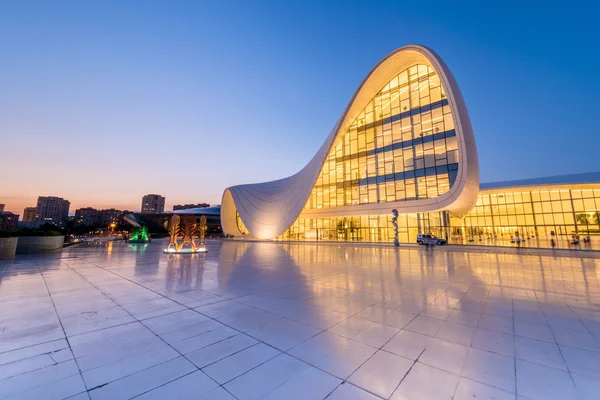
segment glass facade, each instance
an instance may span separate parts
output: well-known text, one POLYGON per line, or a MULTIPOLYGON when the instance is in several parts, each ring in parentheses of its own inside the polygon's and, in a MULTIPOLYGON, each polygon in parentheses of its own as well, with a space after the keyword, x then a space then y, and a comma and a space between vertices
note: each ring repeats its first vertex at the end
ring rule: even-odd
POLYGON ((560 242, 570 242, 572 234, 593 237, 600 235, 600 184, 598 185, 587 185, 582 189, 573 189, 566 186, 537 188, 499 192, 480 192, 475 208, 464 218, 464 233, 468 242, 488 244, 503 244, 516 236, 537 242, 541 240, 543 245, 552 238, 560 242))
POLYGON ((438 75, 432 68, 425 65, 414 65, 393 78, 374 98, 356 118, 346 132, 338 136, 326 159, 304 209, 317 209, 352 205, 432 198, 445 194, 454 182, 458 167, 458 148, 454 124, 446 96, 438 75))
MULTIPOLYGON (((288 240, 316 240, 337 241, 392 242, 394 238, 394 228, 392 224, 392 213, 388 215, 376 215, 353 217, 321 218, 298 218, 294 224, 277 239, 288 240)), ((425 214, 402 214, 397 218, 399 242, 416 242, 416 234, 425 232, 432 233, 439 237, 447 238, 449 232, 448 227, 447 212, 438 212, 425 214)))
MULTIPOLYGON (((474 209, 461 219, 446 212, 415 214, 401 214, 398 219, 399 241, 415 243, 418 233, 430 233, 446 239, 451 243, 514 246, 514 239, 517 235, 521 239, 524 246, 539 247, 550 247, 550 239, 554 239, 558 247, 567 247, 572 240, 572 235, 590 236, 595 245, 600 245, 600 185, 588 185, 583 189, 572 189, 568 187, 540 188, 521 190, 513 189, 507 192, 491 191, 481 191, 474 209)), ((300 218, 282 235, 277 239, 288 240, 360 241, 369 242, 393 242, 394 230, 391 220, 391 209, 390 214, 354 217, 320 218, 300 218)))

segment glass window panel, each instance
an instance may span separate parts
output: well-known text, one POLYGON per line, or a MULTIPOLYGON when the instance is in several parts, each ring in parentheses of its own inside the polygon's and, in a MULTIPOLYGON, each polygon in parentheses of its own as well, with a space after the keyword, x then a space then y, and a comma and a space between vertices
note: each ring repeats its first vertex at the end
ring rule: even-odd
POLYGON ((376 185, 372 184, 373 185, 368 185, 369 189, 368 196, 368 202, 371 203, 377 203, 378 199, 377 198, 377 190, 376 185))
POLYGON ((408 70, 404 70, 406 71, 401 72, 398 77, 399 79, 399 85, 402 85, 407 83, 408 81, 408 70))
POLYGON ((446 145, 447 151, 456 150, 457 150, 458 146, 457 143, 457 139, 455 135, 454 137, 446 138, 446 145))
POLYGON ((542 201, 549 201, 550 199, 550 195, 549 191, 540 191, 540 196, 542 201))
POLYGON ((515 214, 524 214, 525 212, 524 205, 521 203, 518 203, 514 204, 514 210, 515 214))
POLYGON ((560 225, 564 224, 564 220, 563 215, 562 213, 555 213, 554 216, 554 223, 558 225, 560 225))
POLYGON ((549 202, 542 202, 542 209, 544 213, 551 213, 552 211, 551 203, 549 202))
POLYGON ((573 213, 563 213, 564 224, 573 225, 575 222, 573 213))
POLYGON ((393 142, 397 142, 402 141, 402 132, 401 125, 400 121, 397 121, 392 124, 392 138, 393 142))
POLYGON ((456 150, 452 151, 449 151, 447 154, 447 162, 450 164, 457 163, 459 162, 458 157, 458 151, 456 150))
POLYGON ((445 131, 449 131, 454 129, 454 126, 453 119, 450 113, 444 115, 444 127, 445 131))
POLYGON ((442 97, 441 89, 438 87, 432 87, 430 90, 431 102, 433 103, 441 101, 442 97))
POLYGON ((561 212, 563 211, 561 206, 561 202, 559 201, 553 201, 551 202, 552 206, 552 211, 555 212, 561 212))
MULTIPOLYGON (((584 210, 587 211, 595 211, 596 208, 594 199, 592 198, 584 198, 583 203, 584 201, 584 210)), ((584 192, 586 191, 581 191, 584 192)))
POLYGON ((572 205, 570 200, 562 200, 561 203, 562 211, 566 212, 567 211, 572 211, 572 205))

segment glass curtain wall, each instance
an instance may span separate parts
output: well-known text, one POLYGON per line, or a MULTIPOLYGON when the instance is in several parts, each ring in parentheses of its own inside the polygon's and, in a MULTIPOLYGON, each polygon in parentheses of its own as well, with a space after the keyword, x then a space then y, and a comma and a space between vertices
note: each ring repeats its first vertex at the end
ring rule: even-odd
MULTIPOLYGON (((349 206, 353 205, 435 198, 447 192, 455 182, 459 161, 457 140, 449 104, 437 73, 428 65, 415 65, 398 74, 382 89, 356 118, 347 130, 336 138, 304 208, 306 210, 349 206)), ((289 229, 278 238, 297 240, 332 240, 382 242, 392 241, 394 235, 390 215, 332 218, 305 218, 301 215, 289 229)), ((416 241, 417 233, 433 233, 441 237, 448 237, 442 213, 400 215, 398 221, 400 242, 416 241)))
MULTIPOLYGON (((392 213, 388 215, 377 215, 353 217, 321 218, 298 218, 294 224, 277 239, 288 240, 348 241, 367 242, 392 242, 394 237, 394 228, 392 224, 392 213)), ((397 221, 399 233, 399 242, 416 242, 418 233, 434 233, 437 237, 448 238, 449 231, 445 212, 423 214, 400 214, 397 221)))
POLYGON ((570 189, 566 187, 560 187, 544 190, 532 190, 514 191, 502 193, 480 193, 475 207, 464 219, 464 229, 467 242, 471 242, 487 244, 504 244, 513 240, 516 236, 534 242, 542 241, 542 246, 552 238, 560 242, 568 242, 575 235, 588 236, 600 240, 600 185, 594 185, 587 189, 570 189))
POLYGON ((345 133, 339 135, 330 151, 304 209, 317 209, 361 204, 433 198, 447 192, 455 180, 459 163, 457 141, 453 120, 445 93, 438 76, 432 68, 425 65, 415 65, 403 71, 389 82, 357 117, 345 133))

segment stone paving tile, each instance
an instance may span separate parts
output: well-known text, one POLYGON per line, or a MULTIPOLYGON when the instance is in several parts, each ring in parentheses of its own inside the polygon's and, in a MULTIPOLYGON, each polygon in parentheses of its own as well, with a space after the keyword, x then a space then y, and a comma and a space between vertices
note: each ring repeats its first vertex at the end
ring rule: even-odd
POLYGON ((203 371, 209 376, 221 385, 237 377, 242 375, 248 371, 275 357, 281 353, 273 348, 262 343, 259 343, 224 358, 204 368, 203 371))
POLYGON ((213 391, 220 386, 201 371, 196 371, 167 383, 152 390, 148 391, 136 398, 139 400, 162 400, 166 399, 193 400, 197 399, 203 395, 213 391))
POLYGON ((408 400, 417 399, 430 400, 444 399, 448 400, 453 398, 460 377, 451 373, 423 364, 416 362, 393 394, 390 400, 408 400))
POLYGON ((240 400, 258 399, 265 396, 294 377, 311 366, 302 362, 285 354, 283 354, 253 369, 241 376, 231 381, 224 386, 227 390, 240 400))
POLYGON ((41 399, 48 400, 58 400, 67 398, 71 398, 75 396, 83 396, 83 398, 89 398, 83 380, 80 375, 73 375, 63 379, 55 380, 49 383, 36 387, 6 398, 12 400, 37 400, 41 399))
POLYGON ((596 399, 600 386, 600 259, 578 259, 530 251, 517 254, 501 251, 439 251, 427 254, 417 248, 218 241, 209 241, 207 255, 169 256, 162 254, 163 242, 156 239, 141 251, 118 241, 101 246, 80 245, 52 255, 20 255, 12 262, 0 262, 0 398, 23 399, 117 399, 122 398, 239 399, 380 399, 536 399, 565 398, 596 399))
POLYGON ((258 343, 255 339, 243 334, 239 334, 215 343, 193 352, 186 355, 186 357, 194 363, 198 368, 202 368, 246 349, 258 343))
POLYGON ((378 351, 355 371, 348 379, 349 382, 368 391, 386 399, 390 397, 414 363, 414 361, 383 351, 378 351))
POLYGON ((145 393, 188 374, 196 370, 193 364, 181 357, 156 365, 138 372, 110 382, 106 385, 90 391, 89 393, 92 400, 101 399, 129 399, 145 393))

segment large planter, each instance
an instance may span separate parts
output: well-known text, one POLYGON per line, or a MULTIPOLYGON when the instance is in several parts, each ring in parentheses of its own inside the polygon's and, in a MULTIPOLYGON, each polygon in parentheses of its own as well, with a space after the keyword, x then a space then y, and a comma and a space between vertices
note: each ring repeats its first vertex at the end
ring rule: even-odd
POLYGON ((16 250, 16 254, 32 254, 52 252, 63 248, 64 236, 60 236, 25 236, 19 237, 16 250))
POLYGON ((7 238, 0 238, 0 259, 10 259, 14 258, 16 251, 18 239, 17 237, 11 237, 7 238))

